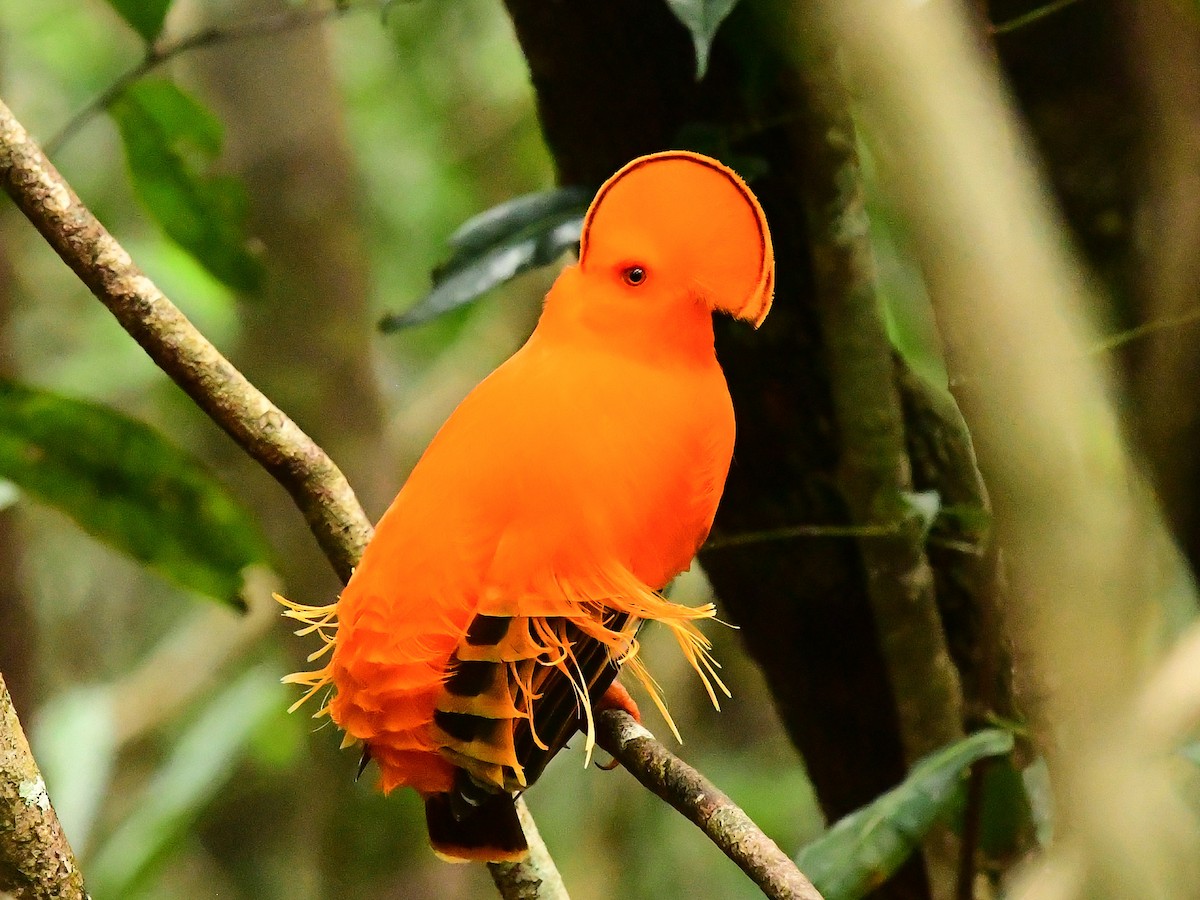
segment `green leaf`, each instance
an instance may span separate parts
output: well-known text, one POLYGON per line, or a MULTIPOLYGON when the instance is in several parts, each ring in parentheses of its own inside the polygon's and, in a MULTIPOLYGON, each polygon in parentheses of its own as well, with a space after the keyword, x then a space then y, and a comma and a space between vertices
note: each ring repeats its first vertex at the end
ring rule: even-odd
POLYGON ((88 887, 95 897, 130 897, 138 892, 173 848, 181 841, 208 803, 225 782, 259 726, 284 704, 275 664, 264 664, 250 671, 214 699, 178 741, 167 760, 145 788, 133 810, 99 850, 88 867, 88 887))
POLYGON ((692 38, 696 59, 696 81, 702 80, 707 70, 712 43, 720 26, 736 6, 738 0, 667 0, 667 4, 674 15, 688 30, 692 38))
POLYGON ((802 849, 796 858, 797 864, 828 900, 857 900, 888 879, 919 845, 926 832, 952 808, 962 779, 972 764, 983 758, 1008 754, 1013 748, 1013 737, 1009 732, 992 729, 976 733, 919 761, 901 784, 866 806, 843 818, 819 838, 802 849))
POLYGON ((196 258, 214 276, 232 288, 250 294, 260 289, 263 279, 262 263, 249 251, 245 229, 247 203, 244 188, 236 178, 208 173, 221 151, 224 133, 220 122, 199 103, 168 81, 148 80, 132 84, 108 108, 118 127, 135 192, 167 235, 196 258))
POLYGON ((269 548, 250 512, 237 502, 198 460, 169 443, 153 429, 103 406, 68 398, 0 379, 0 477, 12 481, 23 491, 67 514, 88 532, 151 567, 182 586, 239 606, 245 568, 269 560, 269 548))
POLYGON ((471 218, 456 230, 447 241, 456 251, 455 255, 444 268, 451 271, 482 252, 525 230, 543 223, 556 222, 564 214, 578 214, 586 209, 593 193, 582 188, 568 187, 527 194, 502 203, 471 218))
POLYGON ((530 269, 550 264, 563 252, 578 243, 589 192, 578 188, 564 188, 523 196, 504 203, 470 219, 448 239, 455 252, 448 261, 434 272, 434 288, 407 311, 386 317, 380 324, 381 330, 388 332, 419 324, 468 304, 489 290, 530 269))
POLYGON ((130 26, 134 28, 148 44, 153 42, 161 32, 166 15, 170 6, 171 0, 108 0, 109 4, 130 26))
POLYGON ((1022 842, 1034 827, 1031 808, 1026 792, 1022 772, 1017 769, 1011 755, 994 761, 987 767, 984 777, 980 822, 979 846, 986 855, 992 858, 1006 858, 1020 852, 1022 842))

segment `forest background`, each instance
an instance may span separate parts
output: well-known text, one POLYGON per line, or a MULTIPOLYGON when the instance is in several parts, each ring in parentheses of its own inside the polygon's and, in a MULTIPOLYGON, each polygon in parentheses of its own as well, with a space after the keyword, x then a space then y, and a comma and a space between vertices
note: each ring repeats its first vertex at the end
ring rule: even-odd
MULTIPOLYGON (((746 175, 764 202, 780 259, 777 307, 759 334, 722 327, 717 342, 739 413, 739 450, 712 544, 675 590, 686 603, 715 596, 735 629, 709 629, 735 697, 717 714, 672 653, 647 648, 687 743, 676 750, 723 788, 832 897, 894 898, 1025 896, 1194 896, 1196 688, 1197 426, 1195 329, 1200 283, 1200 29, 1195 6, 1171 1, 939 4, 859 18, 860 4, 629 0, 557 5, 528 0, 298 5, 277 0, 47 1, 0 8, 0 95, 138 264, 233 362, 341 466, 373 521, 455 403, 529 334, 588 191, 633 155, 679 145, 716 155, 746 175), (502 232, 483 242, 451 237, 471 217, 534 191, 541 200, 501 209, 502 232), (382 330, 379 321, 415 309, 433 320, 382 330), (836 834, 824 827, 875 803, 836 834)), ((285 710, 294 696, 277 681, 310 649, 280 624, 270 590, 317 605, 337 594, 338 579, 290 498, 164 377, 10 203, 0 216, 0 495, 0 667, 93 897, 478 897, 495 893, 482 866, 445 866, 427 852, 417 797, 379 797, 329 730, 285 710)), ((624 772, 585 771, 578 750, 565 753, 527 798, 572 896, 735 898, 760 893, 711 843, 624 772)))

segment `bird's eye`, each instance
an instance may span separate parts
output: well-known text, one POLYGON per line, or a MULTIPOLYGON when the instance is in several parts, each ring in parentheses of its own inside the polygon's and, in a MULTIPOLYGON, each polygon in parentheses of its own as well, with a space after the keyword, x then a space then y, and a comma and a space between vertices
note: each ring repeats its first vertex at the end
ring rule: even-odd
POLYGON ((631 286, 638 286, 645 282, 647 276, 644 268, 640 266, 632 266, 625 269, 622 274, 623 279, 625 283, 631 286))

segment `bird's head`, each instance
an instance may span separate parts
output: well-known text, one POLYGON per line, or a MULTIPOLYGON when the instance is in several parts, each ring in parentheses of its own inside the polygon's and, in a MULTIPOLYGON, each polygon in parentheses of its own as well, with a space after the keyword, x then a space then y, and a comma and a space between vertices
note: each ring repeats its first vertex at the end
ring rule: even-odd
POLYGON ((610 178, 600 189, 587 212, 582 229, 579 274, 615 302, 644 309, 682 304, 707 311, 721 311, 759 327, 771 307, 774 281, 774 259, 768 226, 755 196, 736 173, 710 157, 686 151, 668 151, 635 159, 610 178))

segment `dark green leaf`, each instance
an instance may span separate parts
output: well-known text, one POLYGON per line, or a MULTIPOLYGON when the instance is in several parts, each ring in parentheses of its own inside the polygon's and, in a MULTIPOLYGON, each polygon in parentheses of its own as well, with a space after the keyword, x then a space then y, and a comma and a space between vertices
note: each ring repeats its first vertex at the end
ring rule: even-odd
POLYGON ((919 761, 902 784, 839 821, 822 836, 802 849, 796 859, 797 864, 828 900, 857 900, 889 878, 919 845, 923 837, 936 822, 950 811, 962 779, 972 764, 980 759, 1010 753, 1014 739, 1009 732, 992 729, 976 733, 919 761))
POLYGON ((260 261, 248 250, 245 226, 247 206, 244 188, 235 178, 208 173, 221 150, 223 135, 221 124, 209 111, 170 82, 153 80, 139 82, 126 89, 109 108, 122 136, 126 160, 137 195, 166 234, 196 258, 214 276, 235 290, 252 293, 260 288, 263 276, 260 261))
POLYGON ((227 779, 258 727, 285 703, 278 680, 277 668, 271 663, 247 672, 210 703, 179 740, 165 763, 144 790, 142 798, 96 854, 88 869, 88 886, 96 897, 126 897, 137 894, 167 855, 176 846, 227 779))
POLYGON ((434 272, 434 288, 405 313, 388 316, 380 324, 382 331, 393 331, 421 323, 470 303, 487 291, 530 269, 550 264, 563 252, 578 243, 583 220, 582 211, 591 192, 569 188, 528 195, 506 202, 471 219, 448 239, 455 251, 450 260, 434 272))
POLYGON ((695 50, 696 62, 696 81, 702 80, 706 72, 712 43, 720 26, 736 5, 739 0, 667 0, 667 4, 674 15, 687 29, 691 35, 695 50))
POLYGON ((154 41, 161 31, 171 0, 107 0, 114 9, 128 24, 135 29, 148 44, 154 41))
POLYGON ((238 503, 198 460, 175 447, 150 428, 105 407, 39 391, 0 378, 0 475, 31 495, 71 516, 83 529, 151 567, 182 586, 239 605, 245 567, 267 561, 269 549, 251 513, 238 503))
POLYGON ((1008 857, 1019 852, 1022 842, 1033 830, 1032 813, 1021 773, 1015 766, 1011 756, 993 761, 985 770, 981 819, 980 847, 987 856, 994 858, 1008 857))
MULTIPOLYGON (((549 190, 520 196, 491 208, 473 217, 463 224, 447 241, 456 251, 456 257, 468 259, 540 223, 557 222, 563 214, 585 211, 593 192, 578 187, 568 187, 549 190)), ((446 269, 455 268, 449 262, 446 269)))

